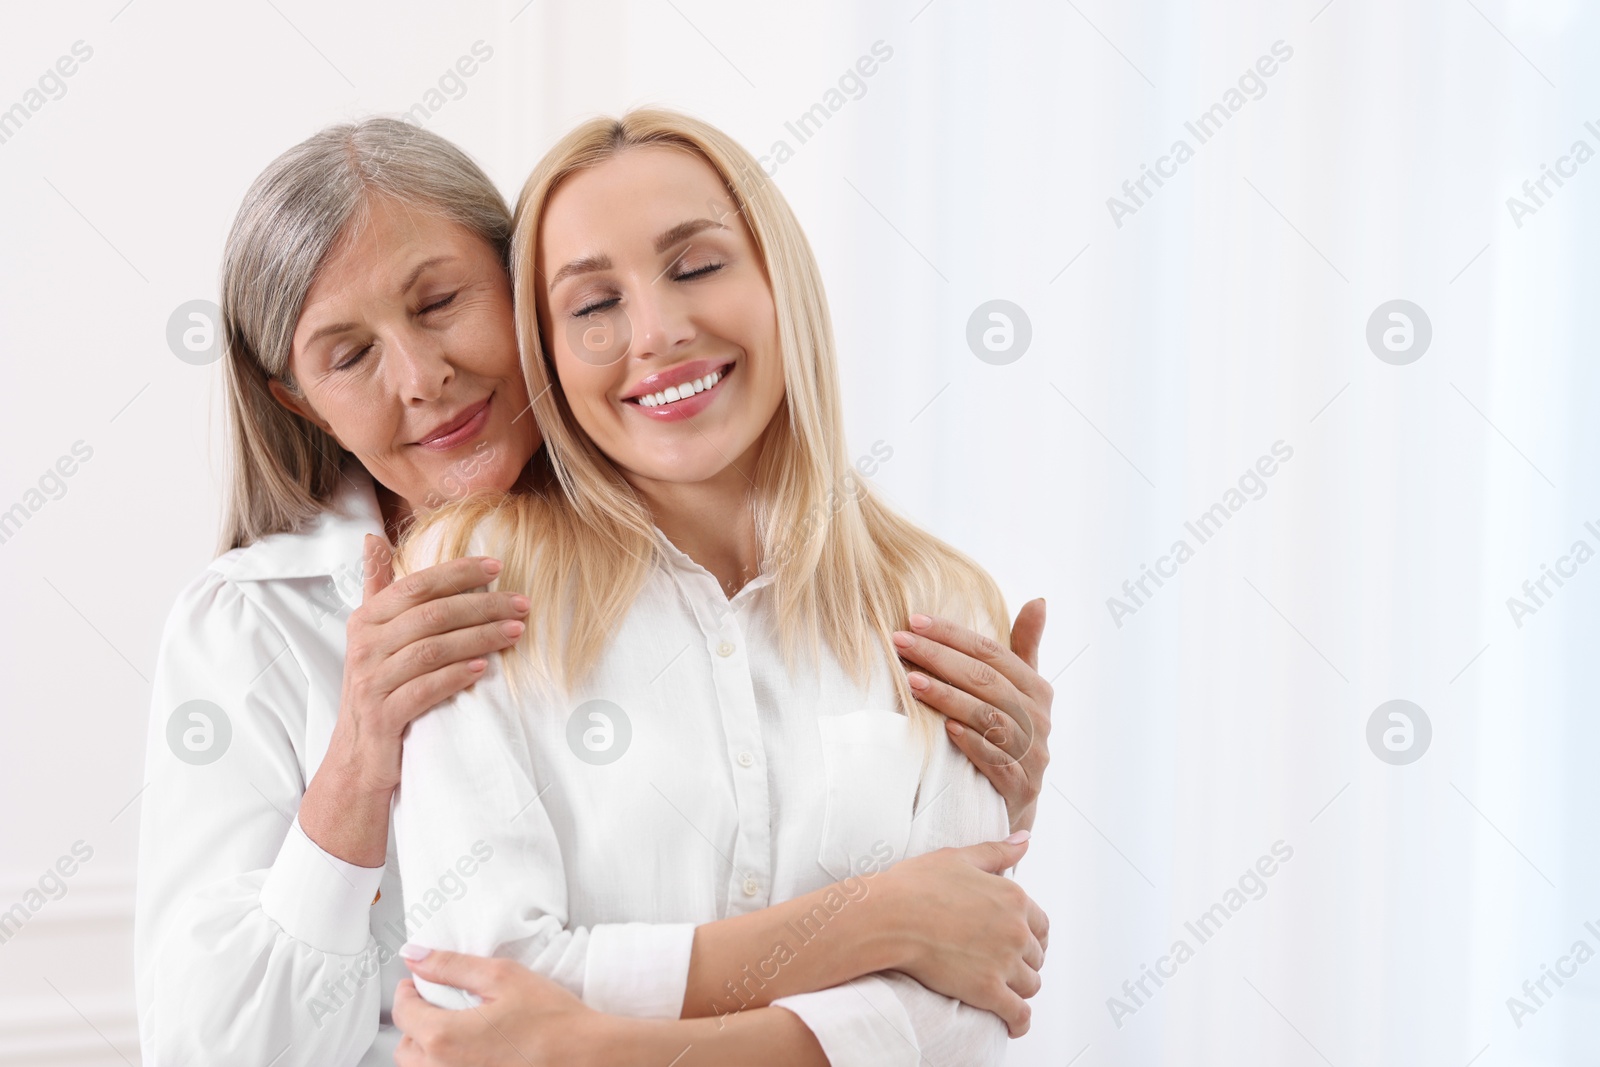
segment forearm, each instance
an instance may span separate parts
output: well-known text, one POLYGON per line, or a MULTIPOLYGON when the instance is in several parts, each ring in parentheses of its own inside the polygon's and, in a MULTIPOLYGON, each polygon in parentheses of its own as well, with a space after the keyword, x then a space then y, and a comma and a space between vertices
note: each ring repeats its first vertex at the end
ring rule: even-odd
POLYGON ((670 1064, 674 1067, 746 1067, 754 1062, 773 1067, 828 1067, 829 1061, 815 1037, 798 1016, 781 1008, 763 1007, 715 1019, 643 1020, 603 1015, 594 1016, 592 1029, 566 1062, 587 1063, 602 1067, 633 1067, 641 1063, 670 1064))
POLYGON ((308 785, 300 806, 298 819, 305 834, 324 851, 353 865, 370 868, 381 867, 386 863, 392 789, 376 788, 365 782, 350 760, 343 757, 338 746, 330 746, 329 752, 308 785))
POLYGON ((687 1020, 765 1007, 778 998, 833 987, 860 976, 903 965, 906 942, 898 923, 904 912, 888 900, 889 888, 879 875, 854 877, 848 894, 841 883, 754 912, 696 927, 681 1016, 687 1020))

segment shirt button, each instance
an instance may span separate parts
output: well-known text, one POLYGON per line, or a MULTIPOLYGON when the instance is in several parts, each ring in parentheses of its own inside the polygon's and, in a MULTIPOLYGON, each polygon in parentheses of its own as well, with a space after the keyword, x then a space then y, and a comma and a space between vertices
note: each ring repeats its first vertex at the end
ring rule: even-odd
POLYGON ((753 756, 750 752, 746 751, 740 753, 737 758, 740 765, 747 768, 752 766, 754 762, 753 756))
POLYGON ((753 878, 747 878, 743 885, 743 892, 747 897, 751 897, 755 896, 758 890, 758 886, 756 882, 753 878))
POLYGON ((734 646, 731 642, 723 641, 716 649, 718 655, 725 658, 731 656, 735 650, 734 646))

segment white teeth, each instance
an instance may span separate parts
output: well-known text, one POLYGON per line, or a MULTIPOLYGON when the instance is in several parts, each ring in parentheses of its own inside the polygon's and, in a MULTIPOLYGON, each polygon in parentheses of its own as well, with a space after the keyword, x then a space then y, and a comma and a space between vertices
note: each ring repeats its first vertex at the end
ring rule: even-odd
POLYGON ((637 402, 641 406, 649 408, 681 400, 715 386, 722 376, 722 372, 714 372, 693 381, 670 387, 663 391, 638 397, 637 402))

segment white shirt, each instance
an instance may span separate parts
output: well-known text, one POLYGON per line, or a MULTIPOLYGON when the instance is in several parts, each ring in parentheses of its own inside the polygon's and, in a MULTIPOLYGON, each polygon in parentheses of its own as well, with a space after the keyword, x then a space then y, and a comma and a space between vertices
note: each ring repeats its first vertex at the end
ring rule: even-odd
MULTIPOLYGON (((413 940, 431 947, 510 957, 556 980, 595 1009, 626 1015, 677 1018, 683 1005, 694 927, 806 894, 868 868, 942 847, 1003 838, 1009 831, 1004 801, 939 729, 925 771, 918 732, 896 706, 886 664, 876 666, 868 689, 857 685, 825 647, 820 664, 787 672, 776 639, 772 579, 759 576, 728 601, 715 578, 658 533, 662 556, 591 677, 568 699, 553 697, 535 682, 513 699, 497 654, 477 684, 410 725, 393 822, 407 900, 420 906, 413 940), (444 874, 470 866, 474 872, 441 891, 444 874)), ((934 993, 903 974, 884 971, 831 989, 776 1000, 810 1027, 834 1067, 917 1067, 923 1051, 933 1064, 1003 1063, 1007 1033, 999 1017, 934 993)), ((778 951, 762 953, 736 980, 757 989, 787 958, 778 951)), ((418 981, 428 1000, 456 1009, 468 1002, 460 992, 418 981)), ((791 930, 789 949, 800 950, 813 928, 791 930)), ((732 991, 715 1010, 739 1006, 732 991)))
POLYGON ((135 949, 142 1054, 146 1067, 273 1062, 273 1067, 337 1067, 391 1064, 399 1035, 388 1023, 393 988, 407 972, 394 954, 406 937, 392 837, 387 867, 366 869, 343 862, 311 843, 295 821, 303 792, 325 755, 341 695, 347 616, 362 597, 361 554, 364 534, 384 532, 374 488, 365 470, 351 463, 333 505, 303 532, 276 535, 220 556, 178 596, 162 638, 154 683, 141 818, 135 949))

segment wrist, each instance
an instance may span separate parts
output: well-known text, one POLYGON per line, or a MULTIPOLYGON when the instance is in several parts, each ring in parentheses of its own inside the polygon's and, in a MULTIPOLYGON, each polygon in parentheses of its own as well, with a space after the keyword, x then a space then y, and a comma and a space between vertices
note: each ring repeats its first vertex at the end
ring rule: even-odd
POLYGON ((856 912, 859 919, 848 932, 852 944, 858 946, 854 956, 865 961, 864 974, 912 967, 921 958, 924 946, 917 936, 915 924, 908 919, 913 901, 903 885, 903 879, 890 870, 862 877, 868 888, 856 912))
POLYGON ((340 764, 325 761, 313 776, 301 801, 297 819, 303 833, 323 851, 348 863, 363 867, 383 867, 387 856, 389 809, 393 788, 376 788, 363 782, 362 777, 340 764))
POLYGON ((574 1021, 573 1025, 556 1028, 552 1062, 589 1064, 593 1067, 631 1067, 664 1047, 662 1039, 666 1036, 661 1027, 652 1025, 652 1021, 608 1014, 597 1011, 586 1011, 574 1021))
POLYGON ((341 787, 353 795, 366 794, 388 796, 398 785, 400 737, 380 741, 371 731, 352 725, 350 717, 341 712, 329 739, 329 743, 318 772, 326 770, 340 781, 341 787))

